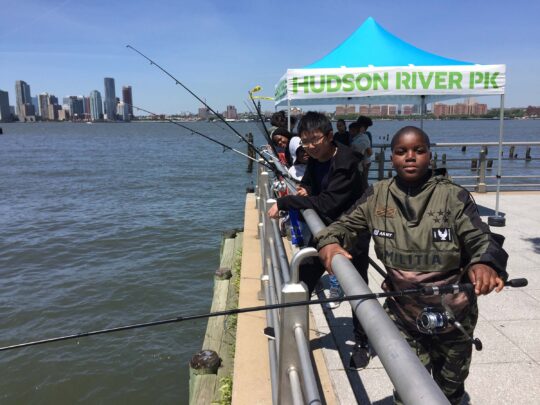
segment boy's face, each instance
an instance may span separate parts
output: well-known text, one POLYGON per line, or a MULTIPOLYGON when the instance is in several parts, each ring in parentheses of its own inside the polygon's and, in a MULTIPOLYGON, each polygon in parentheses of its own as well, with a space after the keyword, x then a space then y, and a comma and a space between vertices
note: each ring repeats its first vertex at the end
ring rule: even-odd
POLYGON ((346 131, 346 126, 344 121, 338 121, 336 125, 338 132, 343 133, 346 131))
POLYGON ((401 135, 398 139, 392 151, 391 161, 399 177, 407 183, 416 183, 424 177, 428 171, 431 158, 431 153, 428 146, 425 142, 423 137, 413 132, 408 132, 401 135))
POLYGON ((281 148, 285 148, 288 146, 289 140, 287 137, 280 135, 274 135, 272 138, 272 139, 277 146, 281 148))
POLYGON ((320 161, 325 161, 329 159, 332 155, 333 151, 333 147, 332 143, 333 137, 332 131, 325 136, 321 131, 317 130, 312 132, 302 132, 300 136, 302 142, 302 146, 310 157, 320 161))
POLYGON ((297 152, 297 162, 302 164, 306 164, 309 158, 309 155, 308 155, 303 147, 300 147, 297 152))

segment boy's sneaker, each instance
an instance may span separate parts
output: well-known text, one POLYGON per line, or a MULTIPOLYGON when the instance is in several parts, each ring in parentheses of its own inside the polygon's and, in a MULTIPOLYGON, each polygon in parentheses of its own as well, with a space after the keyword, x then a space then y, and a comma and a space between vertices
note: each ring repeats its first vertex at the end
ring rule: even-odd
MULTIPOLYGON (((328 299, 329 298, 340 298, 341 296, 341 289, 338 287, 331 287, 330 290, 328 299)), ((325 304, 327 308, 334 309, 339 307, 340 306, 340 302, 329 302, 325 304)))
POLYGON ((353 349, 351 356, 349 365, 349 369, 356 370, 364 369, 368 366, 370 359, 370 350, 368 346, 364 345, 356 344, 353 349))

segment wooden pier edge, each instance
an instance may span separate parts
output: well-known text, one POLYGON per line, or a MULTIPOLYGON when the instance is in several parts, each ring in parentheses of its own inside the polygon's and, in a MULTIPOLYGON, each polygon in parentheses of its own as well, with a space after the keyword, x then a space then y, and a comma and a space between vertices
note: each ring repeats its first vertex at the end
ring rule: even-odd
MULTIPOLYGON (((231 392, 237 315, 209 318, 201 351, 194 354, 190 362, 189 403, 194 404, 230 403, 231 392)), ((243 233, 241 230, 235 230, 224 232, 222 239, 220 264, 214 275, 214 287, 211 312, 221 311, 238 307, 238 284, 243 233)))

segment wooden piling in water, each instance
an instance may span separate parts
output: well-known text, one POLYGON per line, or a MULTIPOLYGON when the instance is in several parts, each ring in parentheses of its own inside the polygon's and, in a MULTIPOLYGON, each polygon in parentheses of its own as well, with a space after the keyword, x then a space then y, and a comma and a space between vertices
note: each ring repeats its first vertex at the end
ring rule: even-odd
MULTIPOLYGON (((234 359, 233 351, 235 340, 235 316, 221 316, 208 319, 202 350, 194 355, 190 363, 190 380, 189 385, 190 389, 189 404, 208 404, 221 401, 220 382, 223 378, 231 377, 234 359)), ((232 234, 228 233, 223 236, 220 264, 215 273, 213 298, 210 312, 220 311, 237 308, 238 292, 235 287, 235 281, 239 276, 236 272, 235 263, 238 258, 242 244, 242 233, 232 234)))
MULTIPOLYGON (((247 134, 247 139, 249 143, 247 147, 247 155, 252 158, 255 158, 255 151, 252 145, 253 143, 253 136, 252 132, 247 134)), ((248 164, 247 171, 248 173, 252 173, 253 169, 253 162, 255 162, 251 159, 248 159, 248 164)))

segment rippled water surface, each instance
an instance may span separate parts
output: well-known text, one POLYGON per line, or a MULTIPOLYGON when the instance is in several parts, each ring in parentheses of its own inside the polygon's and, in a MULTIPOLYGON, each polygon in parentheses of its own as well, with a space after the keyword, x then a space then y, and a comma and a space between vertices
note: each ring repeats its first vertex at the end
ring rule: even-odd
MULTIPOLYGON (((26 341, 182 315, 208 312, 212 294, 213 274, 219 263, 221 231, 242 226, 245 189, 252 181, 246 171, 246 159, 175 126, 163 123, 97 124, 44 123, 26 124, 1 124, 4 131, 0 141, 0 346, 26 341)), ((193 321, 73 340, 0 353, 0 404, 38 403, 186 403, 188 395, 188 359, 201 347, 206 321, 193 321)), ((498 139, 497 121, 426 122, 426 129, 435 141, 476 141, 498 139)), ((540 140, 540 121, 510 121, 505 123, 507 140, 540 140)), ((196 129, 245 152, 246 146, 220 124, 198 123, 196 129)), ((374 123, 374 140, 401 127, 405 122, 386 121, 374 123)), ((235 124, 243 134, 253 131, 259 144, 263 142, 254 123, 235 124)))

